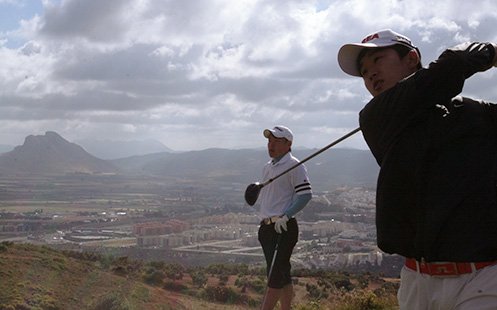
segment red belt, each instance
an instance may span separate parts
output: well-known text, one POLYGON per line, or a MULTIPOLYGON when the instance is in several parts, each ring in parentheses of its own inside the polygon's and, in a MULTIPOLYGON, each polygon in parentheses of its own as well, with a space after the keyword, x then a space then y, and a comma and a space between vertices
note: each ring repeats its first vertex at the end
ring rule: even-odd
POLYGON ((475 271, 483 268, 497 263, 497 261, 491 262, 462 263, 448 262, 433 262, 435 263, 418 262, 413 258, 407 258, 405 266, 410 269, 415 271, 419 271, 420 273, 427 274, 433 277, 456 277, 461 274, 471 273, 475 271))

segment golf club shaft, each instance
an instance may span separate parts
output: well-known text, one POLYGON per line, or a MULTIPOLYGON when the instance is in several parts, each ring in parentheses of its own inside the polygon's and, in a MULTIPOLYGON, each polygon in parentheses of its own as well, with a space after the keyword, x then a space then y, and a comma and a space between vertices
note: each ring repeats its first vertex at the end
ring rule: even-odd
POLYGON ((267 292, 268 288, 269 281, 273 270, 273 268, 277 254, 279 245, 281 241, 282 237, 282 234, 278 234, 278 236, 276 246, 274 251, 272 260, 271 265, 269 269, 267 282, 266 285, 263 296, 262 302, 260 308, 260 310, 263 308, 267 292))
POLYGON ((262 187, 267 185, 276 179, 300 165, 311 159, 316 156, 344 140, 353 135, 359 131, 360 131, 360 128, 357 128, 352 131, 341 137, 315 153, 309 156, 293 166, 284 171, 278 175, 268 180, 262 184, 262 187))

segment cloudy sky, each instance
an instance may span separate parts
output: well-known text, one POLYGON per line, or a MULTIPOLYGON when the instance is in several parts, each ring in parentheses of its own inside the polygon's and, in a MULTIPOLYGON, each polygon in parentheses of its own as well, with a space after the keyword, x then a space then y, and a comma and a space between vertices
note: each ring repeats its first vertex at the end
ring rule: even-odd
MULTIPOLYGON (((42 135, 47 131, 55 131, 70 141, 94 137, 99 140, 137 140, 156 139, 175 150, 200 150, 214 147, 238 149, 265 146, 262 129, 278 124, 288 125, 296 136, 294 146, 321 148, 358 126, 358 113, 370 97, 360 79, 347 76, 337 67, 337 52, 343 44, 357 41, 377 30, 389 28, 406 35, 420 48, 424 66, 435 59, 444 49, 465 41, 497 41, 497 3, 493 0, 484 1, 448 0, 444 1, 356 0, 277 1, 272 0, 0 0, 0 144, 21 145, 27 135, 42 135)), ((497 102, 497 69, 473 76, 466 84, 462 94, 497 102)), ((340 145, 367 149, 361 135, 357 134, 340 145)))

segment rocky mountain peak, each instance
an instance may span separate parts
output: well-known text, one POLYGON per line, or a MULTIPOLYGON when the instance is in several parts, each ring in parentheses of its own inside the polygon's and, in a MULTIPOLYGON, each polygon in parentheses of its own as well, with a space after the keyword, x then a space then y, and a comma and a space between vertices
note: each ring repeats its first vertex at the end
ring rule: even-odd
POLYGON ((31 135, 26 137, 23 145, 15 147, 13 151, 3 154, 0 158, 0 166, 5 171, 17 171, 37 173, 60 173, 83 172, 87 173, 98 172, 116 172, 118 169, 110 163, 95 157, 88 153, 79 145, 69 142, 57 133, 49 130, 45 135, 31 135))

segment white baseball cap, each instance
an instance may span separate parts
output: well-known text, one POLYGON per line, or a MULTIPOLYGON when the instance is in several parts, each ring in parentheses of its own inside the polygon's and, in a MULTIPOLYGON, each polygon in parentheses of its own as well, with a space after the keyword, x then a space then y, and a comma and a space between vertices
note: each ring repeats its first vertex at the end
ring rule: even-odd
POLYGON ((416 50, 420 56, 418 48, 413 45, 410 39, 405 36, 388 29, 385 29, 369 35, 362 40, 361 43, 347 44, 341 47, 338 53, 338 62, 341 68, 344 72, 353 76, 357 76, 361 77, 357 62, 357 58, 362 50, 365 48, 374 48, 392 46, 398 44, 403 45, 416 50))
POLYGON ((265 129, 263 132, 264 137, 269 138, 271 135, 277 138, 285 138, 289 141, 293 141, 293 135, 292 131, 288 128, 284 126, 280 125, 276 126, 272 129, 265 129))

